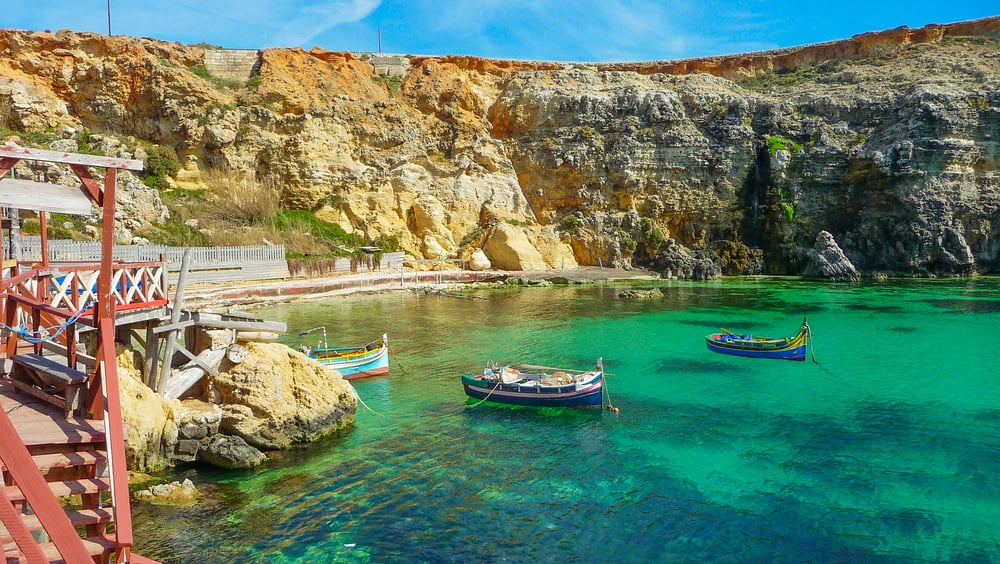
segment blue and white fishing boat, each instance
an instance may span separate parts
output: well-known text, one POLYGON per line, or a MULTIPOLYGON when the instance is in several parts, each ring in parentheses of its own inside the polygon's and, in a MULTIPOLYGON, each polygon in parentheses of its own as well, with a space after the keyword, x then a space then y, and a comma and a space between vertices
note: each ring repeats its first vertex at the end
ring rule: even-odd
POLYGON ((469 396, 480 400, 512 405, 556 407, 603 407, 604 372, 602 359, 598 359, 596 369, 585 371, 529 365, 501 365, 497 363, 489 363, 482 373, 474 375, 462 374, 461 378, 465 392, 469 396))
POLYGON ((383 334, 381 338, 364 345, 345 347, 328 347, 325 327, 318 327, 299 334, 305 335, 311 332, 322 329, 323 333, 323 340, 320 346, 314 349, 307 347, 300 349, 308 356, 321 364, 334 368, 347 380, 389 375, 389 352, 387 334, 383 334))

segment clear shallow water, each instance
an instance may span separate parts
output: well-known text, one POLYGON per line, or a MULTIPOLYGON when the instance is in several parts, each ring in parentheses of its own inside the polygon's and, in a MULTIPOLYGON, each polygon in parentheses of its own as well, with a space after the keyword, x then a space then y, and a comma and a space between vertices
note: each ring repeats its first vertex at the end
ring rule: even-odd
POLYGON ((661 282, 664 298, 625 300, 616 297, 622 286, 588 286, 479 291, 467 299, 445 295, 396 294, 346 297, 271 306, 258 312, 264 318, 288 322, 288 345, 313 344, 317 334, 298 338, 297 332, 325 324, 332 345, 356 345, 388 332, 393 355, 390 378, 355 381, 359 395, 376 413, 361 409, 354 429, 321 443, 279 454, 266 469, 249 472, 183 471, 209 493, 209 503, 188 510, 136 505, 137 552, 169 562, 194 562, 769 561, 803 562, 1000 561, 1000 389, 996 341, 1000 330, 1000 280, 900 282, 862 285, 832 285, 770 279, 709 283, 661 282), (537 409, 479 404, 465 397, 457 375, 479 370, 488 359, 585 368, 604 356, 612 401, 622 411, 537 409), (707 351, 702 337, 720 328, 776 336, 793 335, 805 314, 813 330, 817 364, 729 357, 707 351))

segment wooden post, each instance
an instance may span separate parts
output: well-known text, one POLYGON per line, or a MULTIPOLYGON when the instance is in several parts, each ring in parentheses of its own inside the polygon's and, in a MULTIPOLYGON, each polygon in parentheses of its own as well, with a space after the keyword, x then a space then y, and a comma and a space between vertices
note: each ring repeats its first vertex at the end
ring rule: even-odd
POLYGON ((157 361, 159 340, 158 335, 153 332, 153 321, 146 321, 146 344, 144 356, 143 374, 146 385, 153 390, 157 383, 157 373, 158 365, 157 361))
MULTIPOLYGON (((188 247, 184 251, 181 262, 181 269, 178 276, 177 288, 173 306, 171 310, 171 316, 170 321, 171 325, 175 325, 179 321, 182 309, 184 290, 192 249, 188 247)), ((170 331, 167 337, 166 346, 163 360, 155 391, 161 394, 164 386, 164 376, 169 377, 171 367, 171 359, 176 343, 177 329, 170 331)))
POLYGON ((40 211, 39 214, 40 234, 41 262, 43 268, 47 268, 49 264, 49 254, 47 230, 47 213, 44 211, 40 211))

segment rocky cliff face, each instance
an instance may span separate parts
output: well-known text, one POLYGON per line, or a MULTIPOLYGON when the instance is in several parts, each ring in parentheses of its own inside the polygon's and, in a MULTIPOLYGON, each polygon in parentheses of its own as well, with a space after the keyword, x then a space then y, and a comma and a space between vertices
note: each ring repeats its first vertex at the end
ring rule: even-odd
POLYGON ((394 237, 417 258, 483 255, 502 268, 549 268, 574 265, 645 266, 684 276, 745 273, 802 274, 819 233, 826 230, 862 274, 957 275, 1000 272, 1000 149, 1000 17, 959 24, 867 34, 844 41, 775 52, 679 62, 594 65, 516 62, 457 57, 413 57, 403 79, 375 75, 371 63, 346 53, 289 49, 263 51, 259 75, 244 85, 221 84, 190 71, 204 59, 203 49, 142 39, 61 32, 53 34, 0 30, 0 124, 16 132, 70 127, 171 145, 185 162, 177 184, 195 188, 208 168, 229 166, 279 181, 286 206, 315 210, 320 217, 375 240, 394 237))

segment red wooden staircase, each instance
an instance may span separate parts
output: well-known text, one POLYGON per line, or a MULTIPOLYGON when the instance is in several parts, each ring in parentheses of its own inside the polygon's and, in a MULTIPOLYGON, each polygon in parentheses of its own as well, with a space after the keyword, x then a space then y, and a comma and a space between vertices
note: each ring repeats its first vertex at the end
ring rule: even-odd
POLYGON ((2 463, 3 481, 2 510, 5 515, 17 514, 25 529, 21 531, 0 527, 0 537, 7 562, 32 562, 32 548, 18 548, 17 537, 27 531, 38 543, 38 548, 46 561, 73 561, 69 555, 61 554, 55 543, 48 539, 42 521, 29 502, 29 488, 38 485, 38 478, 42 479, 46 488, 57 498, 66 520, 81 539, 79 548, 95 562, 108 561, 117 544, 114 534, 114 511, 109 505, 107 493, 110 489, 105 438, 102 423, 74 417, 67 420, 59 409, 42 402, 14 395, 12 386, 7 381, 0 381, 0 403, 4 408, 0 430, 7 424, 22 430, 21 439, 30 458, 29 470, 34 470, 34 475, 19 481, 15 475, 15 464, 2 463))
POLYGON ((113 261, 112 250, 117 169, 141 170, 141 161, 4 146, 0 146, 0 207, 41 210, 42 263, 23 266, 16 261, 4 261, 0 270, 0 361, 0 406, 0 538, 6 563, 66 562, 74 564, 120 562, 147 563, 152 561, 132 553, 133 538, 125 456, 124 435, 115 352, 115 316, 118 309, 165 302, 163 280, 148 275, 149 265, 124 265, 113 261), (80 214, 92 202, 103 209, 102 257, 99 266, 57 267, 48 263, 45 210, 80 214), (81 181, 79 189, 3 178, 21 159, 48 161, 69 166, 81 181), (96 329, 97 352, 82 373, 77 323, 96 329), (105 168, 103 185, 91 176, 88 166, 105 168), (82 272, 96 272, 96 284, 82 272))

